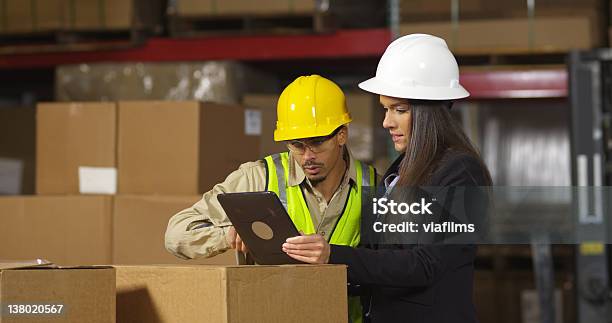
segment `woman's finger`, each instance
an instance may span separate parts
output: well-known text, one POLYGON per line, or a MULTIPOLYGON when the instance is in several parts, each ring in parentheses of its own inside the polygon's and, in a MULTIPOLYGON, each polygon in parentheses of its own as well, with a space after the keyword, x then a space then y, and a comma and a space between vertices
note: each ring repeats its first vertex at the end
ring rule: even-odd
POLYGON ((282 247, 289 250, 319 250, 323 249, 323 245, 320 243, 305 243, 301 244, 287 243, 283 243, 282 247))
POLYGON ((285 250, 286 253, 296 255, 303 256, 307 257, 318 258, 321 256, 321 252, 310 250, 285 250))

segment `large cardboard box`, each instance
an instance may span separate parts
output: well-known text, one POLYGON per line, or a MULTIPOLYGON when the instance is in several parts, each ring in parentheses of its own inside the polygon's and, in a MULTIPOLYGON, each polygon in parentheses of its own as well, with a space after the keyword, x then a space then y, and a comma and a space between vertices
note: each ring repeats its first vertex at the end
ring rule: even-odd
POLYGON ((236 264, 236 257, 235 252, 231 250, 217 256, 205 259, 183 260, 172 255, 164 248, 164 234, 166 230, 169 218, 176 213, 195 204, 202 197, 198 195, 188 196, 155 196, 119 195, 114 197, 113 228, 113 263, 126 265, 145 264, 220 264, 229 265, 236 264))
POLYGON ((349 126, 349 133, 348 146, 355 158, 364 161, 371 162, 374 158, 374 129, 377 127, 382 127, 382 124, 375 124, 375 118, 374 109, 378 107, 375 103, 378 97, 364 93, 346 93, 346 99, 347 107, 352 117, 352 121, 349 126))
MULTIPOLYGON (((452 0, 400 0, 400 13, 402 22, 408 23, 418 21, 423 21, 450 20, 453 11, 452 0)), ((460 19, 477 16, 482 16, 486 13, 492 18, 490 15, 496 15, 498 11, 492 9, 493 5, 488 5, 488 1, 484 0, 460 0, 457 8, 460 19)))
POLYGON ((205 16, 220 15, 224 16, 239 15, 272 15, 314 13, 316 8, 316 1, 312 0, 262 0, 258 1, 242 0, 179 0, 177 3, 177 13, 181 16, 205 16))
POLYGON ((132 30, 137 31, 154 29, 161 21, 163 9, 161 0, 64 0, 64 14, 67 18, 66 28, 69 30, 80 31, 97 31, 114 30, 125 31, 132 30))
POLYGON ((120 29, 128 29, 132 26, 133 8, 135 0, 80 0, 76 1, 72 0, 67 0, 65 6, 66 10, 66 14, 69 18, 69 29, 80 30, 97 30, 120 29))
POLYGON ((249 94, 244 96, 243 101, 245 106, 249 108, 255 108, 261 111, 261 120, 262 126, 260 148, 260 157, 262 158, 269 155, 282 152, 287 151, 286 145, 282 142, 278 142, 274 141, 274 132, 276 125, 277 104, 279 95, 269 94, 249 94))
POLYGON ((7 194, 15 195, 22 194, 34 194, 35 146, 35 109, 22 107, 23 108, 0 108, 0 195, 7 194))
POLYGON ((346 270, 345 266, 331 265, 307 265, 295 266, 284 266, 156 266, 117 266, 117 320, 121 322, 183 322, 222 323, 227 322, 292 323, 311 322, 326 323, 337 323, 346 322, 348 318, 347 309, 346 270))
POLYGON ((591 34, 591 25, 588 17, 584 16, 566 17, 543 17, 535 19, 532 24, 529 19, 525 18, 474 20, 460 22, 456 28, 449 22, 442 22, 402 24, 399 31, 402 35, 414 33, 428 33, 444 38, 451 49, 456 54, 482 54, 505 53, 552 52, 563 52, 573 49, 588 49, 598 45, 597 38, 591 34))
POLYGON ((43 32, 59 30, 65 26, 66 18, 64 14, 64 0, 25 1, 19 0, 4 0, 0 9, 0 33, 15 34, 24 33, 43 32))
POLYGON ((116 189, 112 176, 112 171, 116 166, 116 151, 117 115, 115 103, 42 103, 37 106, 36 151, 36 194, 80 194, 79 175, 79 168, 88 167, 88 172, 94 171, 93 182, 99 182, 110 194, 116 189), (111 179, 105 177, 106 172, 101 173, 102 179, 95 169, 111 170, 111 179))
POLYGON ((20 264, 6 263, 0 263, 0 299, 2 303, 0 322, 4 323, 15 322, 37 322, 104 323, 115 322, 116 306, 116 290, 115 269, 110 267, 78 267, 72 268, 24 267, 20 264), (45 314, 17 314, 21 312, 34 310, 33 305, 43 305, 35 307, 37 311, 41 311, 45 314))
POLYGON ((0 197, 0 259, 32 259, 41 258, 62 265, 109 264, 111 260, 111 215, 112 201, 110 196, 20 196, 18 197, 0 197))
POLYGON ((119 103, 118 163, 119 167, 119 193, 124 194, 145 194, 190 195, 200 194, 211 189, 213 185, 224 180, 227 175, 238 168, 241 163, 258 159, 261 128, 253 130, 246 110, 239 106, 194 102, 142 101, 124 102, 119 103))
MULTIPOLYGON (((450 21, 452 18, 453 10, 457 10, 458 18, 460 23, 466 20, 479 19, 520 18, 526 18, 530 14, 528 6, 529 1, 498 1, 476 0, 463 0, 459 1, 449 0, 400 0, 400 11, 402 22, 407 23, 429 21, 450 21), (457 7, 453 8, 453 3, 457 3, 457 7)), ((582 12, 589 10, 594 11, 600 11, 602 2, 599 0, 535 0, 532 14, 536 17, 551 16, 559 16, 559 13, 565 11, 565 15, 571 15, 577 11, 582 12)))

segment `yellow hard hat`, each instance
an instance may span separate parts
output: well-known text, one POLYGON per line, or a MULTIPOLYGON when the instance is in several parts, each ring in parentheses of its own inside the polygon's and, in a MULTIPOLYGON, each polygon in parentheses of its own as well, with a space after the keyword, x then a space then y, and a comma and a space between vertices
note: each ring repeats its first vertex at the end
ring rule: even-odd
POLYGON ((281 94, 277 106, 277 121, 274 133, 274 141, 280 141, 323 136, 331 134, 338 127, 348 123, 352 120, 346 106, 344 93, 335 83, 319 75, 300 76, 285 88, 281 94))

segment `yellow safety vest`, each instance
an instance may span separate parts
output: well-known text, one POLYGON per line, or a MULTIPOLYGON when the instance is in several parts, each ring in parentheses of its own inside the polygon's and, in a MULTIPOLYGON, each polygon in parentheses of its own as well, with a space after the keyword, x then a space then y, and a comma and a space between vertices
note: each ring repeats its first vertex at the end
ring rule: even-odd
MULTIPOLYGON (((305 234, 314 234, 315 230, 311 215, 299 185, 288 186, 289 168, 289 155, 286 151, 279 154, 264 157, 267 169, 267 177, 266 190, 276 193, 290 216, 297 229, 305 234)), ((369 165, 363 167, 361 162, 355 160, 355 164, 357 184, 351 188, 343 211, 336 223, 329 239, 330 244, 349 246, 354 247, 358 246, 360 239, 361 206, 362 186, 375 186, 375 169, 369 165)), ((349 310, 351 322, 356 323, 362 322, 362 311, 359 297, 349 297, 349 310)))

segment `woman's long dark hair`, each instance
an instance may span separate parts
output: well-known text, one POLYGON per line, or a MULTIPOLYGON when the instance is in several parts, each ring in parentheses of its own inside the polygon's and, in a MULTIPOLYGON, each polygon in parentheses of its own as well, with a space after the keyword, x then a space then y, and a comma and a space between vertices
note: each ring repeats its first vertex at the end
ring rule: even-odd
POLYGON ((404 157, 399 167, 399 185, 412 186, 425 185, 437 168, 440 161, 448 149, 467 154, 478 160, 481 164, 489 185, 492 181, 489 173, 480 155, 460 126, 453 118, 450 112, 451 101, 426 101, 410 100, 412 129, 409 143, 404 157))

